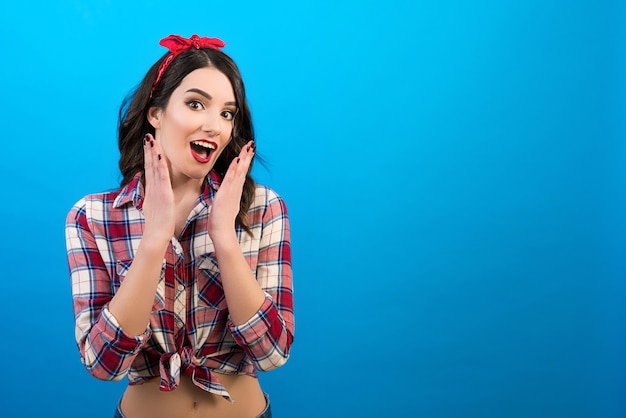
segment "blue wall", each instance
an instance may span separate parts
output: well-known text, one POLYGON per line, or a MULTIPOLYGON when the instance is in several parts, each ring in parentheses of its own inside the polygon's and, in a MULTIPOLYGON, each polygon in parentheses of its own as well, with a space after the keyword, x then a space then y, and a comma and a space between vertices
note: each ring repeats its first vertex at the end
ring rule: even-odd
POLYGON ((2 416, 110 417, 125 384, 95 381, 82 367, 75 345, 63 226, 66 211, 83 195, 117 186, 116 112, 122 99, 164 51, 157 40, 169 34, 221 36, 244 74, 257 130, 259 151, 269 162, 267 170, 257 165, 256 176, 285 197, 291 214, 296 296, 297 329, 292 358, 283 368, 260 376, 278 417, 626 417, 626 143, 626 8, 617 1, 487 1, 483 0, 254 2, 78 1, 68 2, 13 2, 0 6, 0 103, 3 252, 0 294, 2 381, 2 416))

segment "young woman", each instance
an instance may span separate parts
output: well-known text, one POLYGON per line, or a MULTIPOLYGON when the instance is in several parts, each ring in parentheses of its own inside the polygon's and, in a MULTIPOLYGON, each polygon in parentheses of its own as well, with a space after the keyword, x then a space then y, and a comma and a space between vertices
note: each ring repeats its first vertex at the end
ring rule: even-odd
POLYGON ((269 188, 255 184, 250 175, 255 153, 252 123, 239 70, 231 58, 221 51, 225 44, 218 39, 194 36, 188 39, 172 35, 160 41, 170 50, 151 68, 135 92, 121 105, 119 131, 120 167, 123 180, 118 191, 88 195, 75 204, 66 219, 66 238, 76 324, 76 339, 83 364, 97 379, 118 380, 127 375, 128 383, 115 416, 131 418, 222 417, 271 417, 269 399, 258 383, 257 370, 271 370, 284 364, 289 355, 294 329, 289 228, 286 207, 281 197, 269 188))

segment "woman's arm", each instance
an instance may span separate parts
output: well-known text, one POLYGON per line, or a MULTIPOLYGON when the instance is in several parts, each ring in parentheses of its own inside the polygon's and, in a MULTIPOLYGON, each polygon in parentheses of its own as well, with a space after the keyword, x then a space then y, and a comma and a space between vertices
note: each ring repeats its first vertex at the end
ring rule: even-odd
MULTIPOLYGON (((167 220, 167 188, 148 187, 144 200, 145 225, 142 238, 134 258, 119 289, 113 295, 112 278, 105 262, 111 259, 110 249, 98 245, 95 228, 106 228, 102 214, 107 208, 94 206, 111 205, 111 201, 84 199, 78 202, 69 213, 66 222, 66 237, 68 260, 72 284, 76 329, 76 338, 83 363, 91 374, 102 380, 119 380, 124 376, 151 332, 148 326, 161 271, 163 257, 171 235, 167 220), (97 219, 92 219, 95 214, 97 219)), ((157 185, 156 176, 160 176, 161 183, 169 184, 169 178, 165 161, 158 158, 158 146, 146 144, 146 173, 148 184, 157 185)))
POLYGON ((208 231, 214 246, 225 296, 231 320, 236 324, 241 324, 247 321, 261 306, 265 298, 265 294, 256 281, 244 256, 241 251, 235 230, 235 219, 240 207, 240 202, 245 180, 254 152, 254 146, 251 142, 242 148, 239 156, 233 160, 213 200, 208 220, 208 231))
POLYGON ((214 199, 209 219, 209 231, 214 247, 231 321, 229 325, 234 337, 252 359, 259 370, 270 370, 283 364, 288 358, 294 330, 289 231, 286 208, 282 199, 275 195, 269 197, 263 219, 263 234, 261 238, 256 277, 252 274, 250 267, 239 246, 234 226, 235 217, 238 211, 244 180, 254 151, 253 147, 243 148, 239 158, 232 163, 214 199))
POLYGON ((76 204, 68 214, 66 222, 66 240, 75 318, 75 335, 81 359, 89 373, 100 380, 118 380, 124 377, 136 356, 150 336, 151 332, 145 325, 142 334, 129 335, 121 328, 115 317, 108 309, 108 304, 114 296, 113 276, 116 268, 111 265, 111 255, 106 243, 95 238, 100 235, 103 222, 102 215, 112 203, 113 199, 109 196, 99 196, 84 198, 76 204))

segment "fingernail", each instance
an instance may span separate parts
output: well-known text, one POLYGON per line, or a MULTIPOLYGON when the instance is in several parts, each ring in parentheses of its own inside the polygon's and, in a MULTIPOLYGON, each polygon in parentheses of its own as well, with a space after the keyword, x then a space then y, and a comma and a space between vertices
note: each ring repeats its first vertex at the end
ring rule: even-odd
POLYGON ((158 160, 161 160, 161 156, 162 155, 158 154, 158 160))
POLYGON ((240 160, 239 156, 236 160, 237 165, 238 164, 240 160))
POLYGON ((144 144, 148 144, 147 143, 149 136, 148 138, 148 134, 145 135, 143 140, 144 144))
POLYGON ((247 147, 246 151, 249 152, 251 148, 252 147, 248 146, 247 147))
POLYGON ((151 139, 150 141, 150 146, 153 147, 154 145, 153 141, 151 139))
POLYGON ((254 141, 251 145, 253 152, 256 148, 255 142, 254 141))

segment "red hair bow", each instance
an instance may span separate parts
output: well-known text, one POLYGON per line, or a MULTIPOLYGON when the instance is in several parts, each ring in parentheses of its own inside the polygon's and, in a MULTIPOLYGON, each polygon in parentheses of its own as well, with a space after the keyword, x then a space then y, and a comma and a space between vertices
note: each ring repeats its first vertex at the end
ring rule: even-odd
POLYGON ((224 42, 217 38, 199 37, 196 33, 189 38, 185 38, 177 35, 170 35, 160 40, 159 44, 167 48, 170 52, 169 56, 163 61, 159 67, 150 95, 151 97, 162 77, 165 71, 174 59, 183 52, 193 48, 197 49, 208 48, 219 50, 225 46, 224 42))
POLYGON ((171 35, 160 40, 159 44, 169 49, 171 53, 175 56, 193 47, 197 49, 203 48, 222 49, 226 44, 221 40, 217 38, 199 37, 196 33, 189 38, 185 38, 177 35, 171 35))

